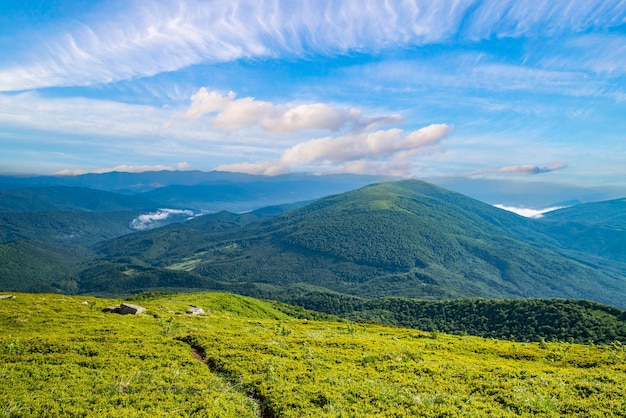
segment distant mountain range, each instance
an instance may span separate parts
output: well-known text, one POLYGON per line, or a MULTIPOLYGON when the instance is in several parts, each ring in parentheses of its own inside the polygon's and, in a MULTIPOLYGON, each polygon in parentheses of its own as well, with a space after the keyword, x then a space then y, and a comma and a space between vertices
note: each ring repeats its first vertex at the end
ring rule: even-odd
MULTIPOLYGON (((29 202, 28 196, 21 196, 23 204, 31 206, 28 210, 36 210, 50 204, 49 210, 63 210, 53 196, 63 187, 84 188, 101 190, 136 197, 132 204, 147 207, 181 208, 209 212, 227 210, 235 212, 248 211, 267 206, 310 200, 355 189, 376 182, 389 180, 379 176, 349 175, 331 175, 319 176, 307 174, 292 174, 276 176, 258 176, 240 173, 189 171, 160 171, 156 172, 130 173, 117 172, 98 174, 87 174, 76 176, 0 176, 0 191, 10 192, 14 194, 33 193, 34 188, 58 187, 40 191, 34 202, 29 202), (18 189, 28 189, 24 193, 18 189)), ((15 201, 3 201, 10 198, 10 193, 0 197, 1 210, 11 210, 12 205, 19 211, 15 201)), ((110 196, 111 204, 124 198, 110 196)), ((79 202, 69 200, 65 205, 72 207, 79 202)), ((86 210, 99 210, 103 208, 90 209, 86 210)), ((84 190, 78 193, 88 193, 84 190)))
POLYGON ((546 214, 542 219, 527 219, 454 192, 417 180, 380 183, 314 200, 322 191, 355 186, 351 177, 261 181, 244 175, 246 182, 234 184, 172 185, 133 194, 123 194, 69 186, 41 186, 0 190, 0 289, 51 292, 117 294, 159 289, 215 289, 285 300, 306 295, 312 300, 321 295, 342 294, 363 297, 402 297, 437 299, 477 297, 490 298, 563 298, 586 299, 626 308, 625 199, 579 205, 546 214), (198 202, 237 206, 241 204, 284 203, 237 214, 225 211, 199 216, 198 202), (150 222, 159 228, 139 230, 140 222, 150 222))
MULTIPOLYGON (((61 186, 89 188, 125 194, 139 194, 152 191, 147 197, 157 199, 160 204, 179 205, 198 210, 218 211, 223 210, 239 211, 250 210, 267 205, 314 199, 355 189, 372 183, 402 180, 398 178, 378 176, 344 174, 338 175, 288 174, 276 176, 266 176, 214 171, 155 171, 138 173, 115 172, 69 176, 30 176, 0 175, 0 189, 17 189, 38 186, 61 186), (228 198, 219 194, 226 191, 228 198)), ((614 199, 626 196, 626 187, 608 186, 588 186, 508 179, 488 179, 457 177, 433 177, 425 181, 491 204, 499 204, 507 206, 538 209, 614 199)))

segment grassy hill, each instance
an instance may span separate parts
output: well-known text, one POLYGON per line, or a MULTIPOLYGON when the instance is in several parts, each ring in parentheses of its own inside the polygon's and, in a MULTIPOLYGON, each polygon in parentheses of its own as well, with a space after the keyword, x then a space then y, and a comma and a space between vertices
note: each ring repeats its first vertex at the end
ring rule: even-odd
POLYGON ((0 299, 0 355, 3 383, 0 387, 0 415, 25 417, 100 416, 170 417, 183 416, 213 417, 458 416, 626 416, 626 404, 623 396, 626 368, 626 352, 621 344, 598 346, 551 342, 517 343, 384 326, 313 320, 306 312, 278 304, 222 293, 143 296, 131 302, 147 307, 147 312, 138 316, 103 313, 101 309, 119 300, 37 294, 17 294, 15 299, 0 299), (191 304, 206 309, 207 315, 192 316, 184 313, 191 304))
POLYGON ((193 231, 181 229, 177 232, 166 229, 109 241, 100 248, 110 260, 130 255, 153 267, 182 270, 220 281, 241 284, 262 283, 279 287, 296 283, 304 283, 339 292, 366 297, 397 296, 420 298, 497 297, 583 298, 626 307, 626 265, 566 251, 532 221, 458 194, 420 181, 404 181, 373 185, 354 191, 321 199, 309 205, 263 221, 220 231, 198 228, 193 231))

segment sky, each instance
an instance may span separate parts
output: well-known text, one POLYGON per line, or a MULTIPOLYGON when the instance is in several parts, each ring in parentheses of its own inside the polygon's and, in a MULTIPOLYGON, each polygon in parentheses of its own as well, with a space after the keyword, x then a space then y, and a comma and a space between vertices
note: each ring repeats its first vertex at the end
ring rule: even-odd
POLYGON ((272 175, 291 172, 372 174, 419 178, 440 177, 500 178, 593 185, 626 185, 626 0, 419 0, 408 1, 271 0, 156 0, 22 0, 0 4, 0 173, 77 174, 89 172, 167 170, 222 170, 272 175))

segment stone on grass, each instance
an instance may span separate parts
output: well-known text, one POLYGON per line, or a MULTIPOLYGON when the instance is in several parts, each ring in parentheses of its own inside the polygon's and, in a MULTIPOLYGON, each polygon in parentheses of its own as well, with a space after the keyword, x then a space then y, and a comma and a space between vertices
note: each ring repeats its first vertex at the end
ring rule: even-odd
POLYGON ((0 299, 12 299, 16 297, 13 295, 0 295, 0 299))
POLYGON ((191 307, 185 312, 188 314, 194 315, 198 315, 205 314, 205 312, 202 308, 198 307, 191 307))
POLYGON ((140 314, 146 311, 147 310, 143 307, 136 305, 124 303, 120 305, 119 310, 119 314, 131 314, 135 315, 140 314))
POLYGON ((102 312, 109 313, 119 313, 120 307, 118 306, 108 306, 103 309, 102 312))

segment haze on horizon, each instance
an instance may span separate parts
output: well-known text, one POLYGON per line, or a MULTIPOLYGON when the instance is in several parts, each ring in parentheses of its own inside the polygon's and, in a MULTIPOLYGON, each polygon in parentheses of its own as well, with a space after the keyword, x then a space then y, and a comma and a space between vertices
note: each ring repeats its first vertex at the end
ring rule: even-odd
POLYGON ((441 176, 522 179, 586 185, 626 185, 626 4, 620 0, 484 1, 462 0, 421 1, 193 1, 25 1, 0 4, 0 173, 75 174, 93 172, 175 169, 222 170, 264 174, 298 172, 376 174, 421 178, 441 176))

